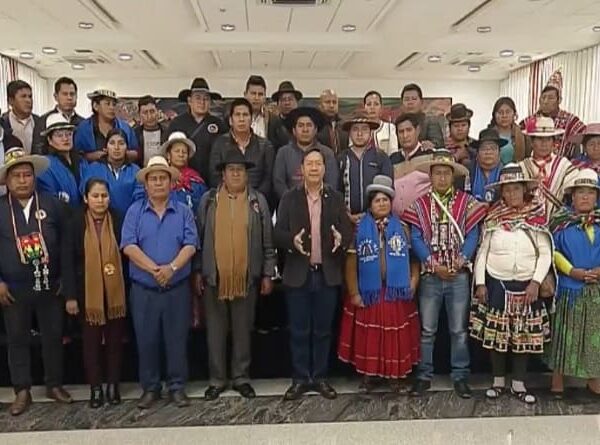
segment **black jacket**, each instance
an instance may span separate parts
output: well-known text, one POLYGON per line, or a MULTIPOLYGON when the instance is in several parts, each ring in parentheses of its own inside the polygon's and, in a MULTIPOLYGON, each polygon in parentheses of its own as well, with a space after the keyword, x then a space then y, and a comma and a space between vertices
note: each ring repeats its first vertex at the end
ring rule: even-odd
MULTIPOLYGON (((77 297, 80 311, 84 310, 85 304, 85 261, 84 240, 85 228, 86 224, 85 217, 85 209, 81 208, 73 213, 71 220, 72 238, 71 236, 73 246, 75 262, 75 281, 77 292, 77 297)), ((123 218, 115 211, 109 209, 113 222, 113 229, 117 244, 120 244, 123 218)), ((127 261, 122 255, 123 274, 126 281, 128 277, 127 266, 127 261)), ((97 277, 101 280, 103 277, 97 277)))
POLYGON ((185 133, 187 137, 194 141, 196 148, 196 152, 189 162, 189 166, 198 172, 204 178, 210 178, 209 163, 210 153, 212 145, 219 135, 226 131, 226 126, 219 118, 209 114, 199 124, 189 111, 178 116, 170 122, 167 132, 167 136, 176 131, 181 131, 185 133))
POLYGON ((335 119, 329 119, 322 129, 318 132, 317 137, 318 141, 332 149, 335 155, 337 156, 344 150, 349 148, 349 136, 347 132, 342 130, 340 119, 336 117, 335 119))
MULTIPOLYGON (((49 148, 47 142, 47 138, 41 135, 41 132, 45 130, 46 126, 47 119, 50 115, 60 112, 55 108, 42 115, 35 121, 34 130, 34 140, 32 148, 32 152, 38 154, 42 154, 47 155, 49 148)), ((74 113, 71 117, 70 122, 72 124, 76 127, 85 119, 78 114, 74 113)))
MULTIPOLYGON (((286 192, 279 205, 274 233, 275 246, 285 252, 285 264, 283 272, 283 285, 296 288, 301 287, 305 284, 309 270, 309 257, 301 254, 294 246, 293 239, 304 228, 304 249, 310 252, 310 223, 307 198, 304 186, 300 186, 286 192)), ((322 267, 327 286, 338 286, 342 284, 342 268, 346 250, 351 243, 352 233, 352 226, 345 207, 342 195, 325 183, 322 194, 321 233, 322 267), (332 254, 333 245, 332 224, 342 234, 342 245, 332 254)))
POLYGON ((268 128, 268 132, 267 137, 271 143, 275 151, 275 152, 281 147, 288 144, 291 140, 291 135, 285 126, 283 122, 283 118, 279 115, 273 115, 269 121, 268 128))
POLYGON ((22 143, 19 139, 12 134, 12 130, 8 127, 5 127, 4 122, 0 121, 0 138, 2 141, 3 148, 5 152, 14 147, 21 147, 22 143))
MULTIPOLYGON (((273 169, 275 154, 270 142, 266 139, 252 134, 249 145, 246 149, 244 156, 247 161, 254 163, 254 167, 248 170, 248 182, 250 187, 262 193, 265 197, 269 196, 272 188, 273 174, 273 169)), ((230 133, 219 136, 216 140, 213 145, 210 156, 210 177, 207 178, 212 188, 216 188, 221 182, 222 177, 221 173, 217 168, 218 164, 224 161, 228 151, 232 149, 239 149, 237 144, 233 139, 230 133)))
MULTIPOLYGON (((136 162, 139 166, 143 168, 147 160, 144 159, 144 138, 143 133, 144 133, 142 125, 136 125, 134 128, 134 132, 138 141, 139 146, 138 151, 138 157, 136 162)), ((167 141, 168 137, 168 128, 167 123, 163 122, 159 122, 160 138, 160 143, 162 144, 167 141)))
MULTIPOLYGON (((36 132, 36 128, 40 125, 41 117, 37 115, 32 113, 33 120, 34 124, 32 139, 32 145, 31 149, 32 153, 41 153, 36 151, 36 147, 40 146, 44 139, 40 134, 36 132)), ((10 123, 9 112, 4 112, 0 117, 0 124, 5 130, 9 130, 12 134, 12 128, 10 123)), ((23 146, 23 142, 21 140, 19 146, 23 146)))

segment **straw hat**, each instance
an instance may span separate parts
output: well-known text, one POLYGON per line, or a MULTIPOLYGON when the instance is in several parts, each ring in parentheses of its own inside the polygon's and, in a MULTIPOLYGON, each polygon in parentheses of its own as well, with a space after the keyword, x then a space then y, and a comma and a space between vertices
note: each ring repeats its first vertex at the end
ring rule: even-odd
POLYGON ((600 191, 599 179, 598 175, 593 169, 586 168, 579 171, 573 180, 567 185, 563 188, 564 194, 571 193, 576 187, 585 187, 594 188, 600 191))
POLYGON ((538 116, 535 120, 534 124, 528 125, 523 133, 531 137, 553 137, 564 134, 564 130, 555 128, 554 120, 550 117, 544 116, 538 116))
POLYGON ((586 136, 600 136, 600 123, 590 123, 585 128, 584 132, 571 136, 569 142, 576 144, 581 144, 586 136))
POLYGON ((49 162, 46 157, 38 155, 28 155, 23 147, 13 147, 6 151, 4 157, 4 164, 0 168, 0 185, 5 185, 8 171, 12 168, 22 164, 29 164, 33 166, 35 176, 38 176, 46 170, 49 166, 49 162))
POLYGON ((140 169, 136 175, 136 178, 139 182, 144 183, 148 174, 152 172, 159 171, 167 172, 170 176, 172 181, 176 181, 179 177, 180 173, 178 169, 170 166, 167 161, 163 156, 154 156, 150 158, 146 167, 142 169, 140 169))
POLYGON ((50 135, 53 131, 61 129, 66 129, 73 130, 76 126, 72 124, 60 113, 52 113, 47 117, 46 122, 46 127, 40 134, 45 137, 50 135))
POLYGON ((439 148, 441 149, 434 150, 429 160, 417 163, 416 170, 429 174, 431 173, 431 168, 438 165, 451 167, 455 176, 465 176, 469 173, 467 168, 461 164, 457 163, 454 158, 454 157, 450 151, 444 148, 439 148))
POLYGON ((531 188, 535 187, 537 184, 537 180, 529 178, 525 173, 520 165, 516 163, 507 163, 502 169, 499 176, 499 180, 497 182, 487 185, 485 189, 495 189, 500 187, 505 184, 517 183, 521 183, 531 188))

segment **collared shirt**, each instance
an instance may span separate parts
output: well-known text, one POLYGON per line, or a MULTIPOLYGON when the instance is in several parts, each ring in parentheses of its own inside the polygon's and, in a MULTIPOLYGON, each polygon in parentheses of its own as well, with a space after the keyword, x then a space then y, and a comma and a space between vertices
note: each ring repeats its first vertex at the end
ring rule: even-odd
POLYGON ((267 137, 266 121, 263 114, 259 113, 260 114, 253 115, 251 127, 254 133, 259 136, 265 138, 267 137))
POLYGON ((310 259, 310 264, 314 265, 317 264, 322 264, 321 239, 321 224, 322 202, 322 190, 316 195, 311 194, 306 189, 306 194, 308 206, 311 229, 310 238, 311 242, 310 259))
POLYGON ((22 142, 27 154, 31 153, 33 139, 34 123, 33 117, 31 114, 28 118, 22 119, 18 118, 11 110, 9 113, 9 119, 13 134, 15 136, 22 142))
MULTIPOLYGON (((131 245, 136 245, 152 260, 158 265, 168 265, 175 259, 183 247, 188 246, 199 247, 199 243, 194 215, 189 207, 170 198, 161 219, 156 212, 148 199, 142 199, 133 203, 127 212, 123 223, 121 249, 131 245)), ((131 280, 148 287, 159 289, 159 285, 151 274, 144 271, 131 261, 129 273, 131 280)), ((170 285, 175 285, 187 278, 191 272, 191 261, 176 271, 170 281, 170 285)))
POLYGON ((125 163, 119 167, 118 168, 114 168, 110 163, 108 163, 106 164, 109 170, 118 181, 120 174, 120 173, 124 171, 127 166, 127 163, 125 163))

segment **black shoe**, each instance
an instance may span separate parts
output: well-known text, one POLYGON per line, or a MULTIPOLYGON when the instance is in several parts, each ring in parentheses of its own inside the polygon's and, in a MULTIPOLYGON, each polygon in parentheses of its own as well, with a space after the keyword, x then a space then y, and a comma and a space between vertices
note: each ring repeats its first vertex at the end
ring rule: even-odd
POLYGON ((108 384, 106 390, 106 396, 107 402, 111 405, 117 405, 121 404, 121 398, 120 394, 119 385, 117 384, 108 384))
POLYGON ((160 399, 160 393, 155 391, 145 391, 142 396, 139 400, 137 406, 140 409, 149 409, 154 403, 155 402, 160 399))
POLYGON ((245 383, 238 385, 234 385, 233 388, 236 391, 243 397, 249 399, 255 398, 256 396, 255 390, 253 388, 249 383, 245 383))
POLYGON ((206 389, 205 393, 204 398, 209 401, 216 400, 220 395, 222 393, 226 390, 226 387, 220 387, 212 385, 206 389))
POLYGON ((169 394, 169 398, 170 402, 174 403, 178 408, 188 407, 190 404, 190 400, 183 389, 172 391, 169 394))
POLYGON ((91 389, 90 403, 90 407, 94 409, 100 408, 104 403, 104 396, 103 391, 101 386, 92 386, 91 389))
POLYGON ((429 381, 417 379, 413 385, 410 390, 409 395, 413 397, 420 397, 424 395, 426 391, 428 391, 431 387, 431 382, 429 381))
POLYGON ((454 383, 454 389, 457 395, 461 398, 465 399, 469 399, 472 397, 472 393, 470 388, 467 383, 466 380, 459 380, 455 382, 454 383))
POLYGON ((307 392, 311 389, 308 384, 304 383, 295 382, 288 388, 283 397, 283 399, 287 401, 296 400, 300 398, 303 394, 307 392))
POLYGON ((318 392, 321 396, 327 399, 332 400, 337 398, 337 393, 333 387, 326 381, 321 381, 314 384, 314 390, 318 392))

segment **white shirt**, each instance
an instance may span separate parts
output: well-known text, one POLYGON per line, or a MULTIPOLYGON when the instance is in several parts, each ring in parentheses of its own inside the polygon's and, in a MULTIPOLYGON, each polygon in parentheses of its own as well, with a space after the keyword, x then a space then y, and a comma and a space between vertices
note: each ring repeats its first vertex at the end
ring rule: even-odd
POLYGON ((389 155, 397 151, 398 151, 398 141, 397 137, 396 128, 394 124, 390 122, 381 121, 379 128, 373 131, 373 137, 376 143, 376 146, 387 154, 389 155))
POLYGON ((23 149, 24 147, 27 154, 31 154, 33 138, 34 123, 32 114, 27 118, 22 120, 17 117, 11 110, 9 113, 9 119, 12 130, 13 135, 17 137, 23 144, 23 149))
POLYGON ((486 233, 476 259, 475 266, 475 279, 476 285, 484 285, 486 270, 493 278, 503 281, 527 281, 532 280, 541 283, 547 274, 551 265, 552 257, 551 242, 548 235, 540 232, 528 231, 537 246, 539 256, 536 256, 536 251, 530 237, 521 229, 510 231, 499 229, 492 232, 486 233))
POLYGON ((28 201, 26 205, 23 209, 23 213, 27 224, 29 223, 31 208, 31 207, 33 200, 33 195, 28 201))
POLYGON ((266 138, 267 134, 266 123, 265 119, 262 113, 253 116, 251 127, 254 133, 259 136, 265 138, 266 138))
POLYGON ((160 155, 161 141, 161 132, 160 128, 151 131, 143 130, 143 134, 144 148, 143 146, 144 154, 144 158, 146 164, 150 158, 154 156, 160 155))

